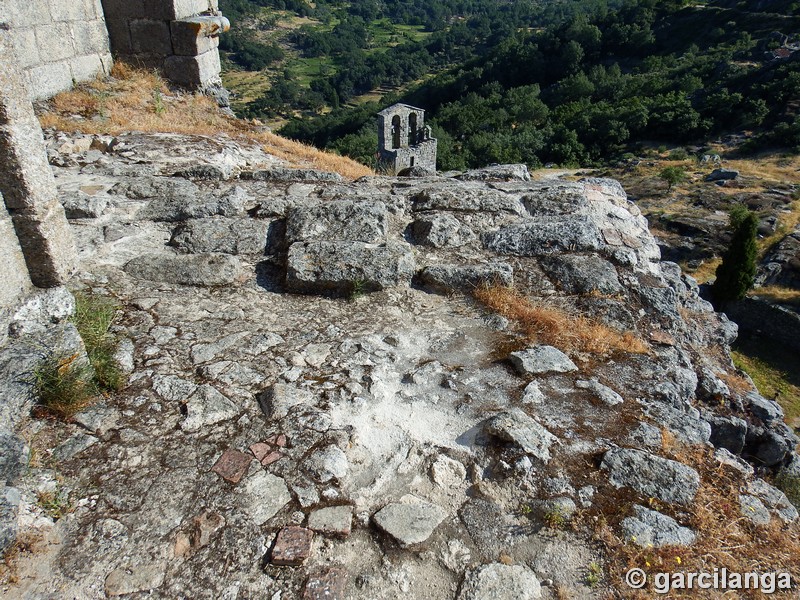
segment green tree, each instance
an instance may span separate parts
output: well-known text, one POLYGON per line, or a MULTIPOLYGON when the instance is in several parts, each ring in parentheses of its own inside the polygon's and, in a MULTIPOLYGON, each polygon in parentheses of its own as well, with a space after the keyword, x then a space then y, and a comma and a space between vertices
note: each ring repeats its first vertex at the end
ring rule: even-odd
POLYGON ((717 310, 722 310, 727 303, 744 298, 748 290, 752 287, 756 271, 757 248, 756 241, 758 221, 757 216, 742 206, 737 206, 730 212, 730 223, 733 233, 730 245, 716 271, 716 279, 711 289, 712 301, 717 310))
POLYGON ((659 177, 668 183, 668 191, 671 191, 672 186, 680 183, 685 180, 686 176, 685 170, 681 167, 675 166, 669 166, 660 171, 659 177))

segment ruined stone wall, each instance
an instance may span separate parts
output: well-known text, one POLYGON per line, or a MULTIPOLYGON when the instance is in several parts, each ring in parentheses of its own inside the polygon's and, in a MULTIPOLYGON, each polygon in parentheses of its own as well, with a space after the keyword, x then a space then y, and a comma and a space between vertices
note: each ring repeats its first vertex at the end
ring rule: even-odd
POLYGON ((112 49, 116 57, 128 62, 162 70, 167 78, 176 83, 190 87, 202 87, 218 80, 221 69, 218 47, 220 33, 229 27, 229 22, 220 15, 218 8, 218 0, 102 0, 112 49))
POLYGON ((33 100, 44 99, 71 88, 75 83, 90 80, 100 73, 106 73, 110 70, 112 62, 101 0, 0 0, 0 25, 9 31, 11 41, 17 55, 20 68, 24 71, 28 89, 33 100))
POLYGON ((73 240, 62 206, 58 200, 53 175, 47 160, 41 128, 32 108, 22 69, 17 66, 14 48, 15 36, 11 32, 0 29, 0 104, 0 193, 3 199, 0 214, 0 245, 4 261, 0 297, 0 307, 8 309, 23 296, 32 284, 42 288, 59 286, 67 280, 75 268, 76 255, 73 240))

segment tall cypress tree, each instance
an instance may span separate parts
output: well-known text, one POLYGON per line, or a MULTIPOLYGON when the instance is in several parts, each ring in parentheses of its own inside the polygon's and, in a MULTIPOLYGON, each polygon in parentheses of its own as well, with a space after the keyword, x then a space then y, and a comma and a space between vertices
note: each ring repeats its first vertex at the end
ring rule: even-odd
POLYGON ((716 279, 711 290, 713 303, 717 310, 722 310, 727 303, 744 298, 748 290, 752 287, 756 272, 757 247, 756 242, 758 220, 756 215, 742 206, 737 206, 731 211, 730 220, 733 235, 729 247, 716 271, 716 279))

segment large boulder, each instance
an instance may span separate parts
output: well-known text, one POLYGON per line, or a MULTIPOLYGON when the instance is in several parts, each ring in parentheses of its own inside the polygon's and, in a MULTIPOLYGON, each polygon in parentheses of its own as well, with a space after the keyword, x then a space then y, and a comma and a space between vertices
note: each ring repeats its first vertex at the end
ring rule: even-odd
POLYGON ((316 205, 290 208, 287 212, 286 239, 291 243, 301 241, 307 242, 316 241, 356 241, 370 243, 378 243, 385 240, 388 228, 388 214, 385 204, 378 202, 339 200, 316 205))
POLYGON ((502 165, 491 165, 487 167, 466 171, 456 178, 463 181, 530 181, 531 177, 526 164, 504 164, 502 165))
POLYGON ((321 242, 297 243, 290 246, 287 263, 287 286, 291 291, 309 293, 334 293, 343 294, 375 291, 399 285, 408 285, 415 271, 415 261, 409 245, 401 242, 391 242, 381 245, 354 241, 350 242, 321 242))
POLYGON ((229 255, 209 253, 182 255, 152 253, 140 256, 130 261, 125 265, 124 270, 131 276, 152 281, 184 285, 203 286, 217 286, 228 285, 234 282, 240 275, 240 262, 234 257, 229 255))
POLYGON ((739 171, 737 170, 722 168, 717 168, 708 175, 706 176, 705 180, 711 182, 734 180, 739 177, 739 171))
POLYGON ((681 526, 672 518, 639 505, 633 505, 634 515, 624 519, 621 524, 622 530, 626 538, 641 547, 688 546, 694 543, 696 536, 692 530, 681 526))
POLYGON ((513 285, 513 268, 506 263, 492 263, 483 265, 461 265, 453 264, 433 265, 425 268, 422 272, 420 278, 423 284, 437 292, 447 293, 455 291, 470 292, 483 285, 499 285, 507 287, 513 285))
POLYGON ((434 214, 414 221, 411 226, 411 233, 416 243, 436 248, 453 247, 459 247, 476 239, 474 232, 454 217, 448 214, 434 214))
POLYGON ((640 450, 618 448, 607 451, 601 464, 602 469, 609 471, 609 480, 616 488, 628 487, 646 497, 654 497, 664 502, 687 505, 693 500, 699 488, 700 479, 696 470, 681 463, 654 455, 640 450))
POLYGON ((609 262, 596 255, 560 255, 540 258, 540 265, 555 284, 563 291, 568 294, 585 294, 595 292, 610 295, 620 293, 623 289, 619 281, 615 267, 609 262))
POLYGON ((567 252, 590 252, 598 250, 604 245, 598 227, 590 217, 582 215, 572 216, 546 216, 530 221, 514 223, 484 234, 483 239, 486 248, 499 254, 522 256, 541 256, 567 252))
POLYGON ((491 189, 444 186, 437 186, 422 191, 412 197, 412 208, 413 212, 438 211, 450 211, 484 213, 507 213, 522 215, 524 210, 520 202, 515 198, 491 189))
POLYGON ((213 218, 192 219, 176 229, 170 243, 183 252, 194 254, 201 253, 254 254, 264 254, 266 247, 269 230, 272 221, 246 218, 232 219, 220 217, 213 218))

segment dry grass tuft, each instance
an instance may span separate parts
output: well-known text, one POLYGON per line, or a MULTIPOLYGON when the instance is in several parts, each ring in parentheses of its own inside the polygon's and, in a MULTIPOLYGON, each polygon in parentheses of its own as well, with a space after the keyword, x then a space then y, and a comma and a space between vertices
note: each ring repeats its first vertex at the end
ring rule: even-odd
POLYGON ((574 315, 562 309, 533 301, 513 288, 496 285, 479 287, 474 293, 476 299, 489 308, 515 323, 530 342, 552 345, 566 352, 604 355, 617 351, 643 354, 649 352, 649 346, 632 332, 620 332, 580 315, 574 315))
POLYGON ((750 291, 749 295, 767 300, 774 303, 795 306, 800 306, 800 290, 797 289, 773 285, 756 288, 750 291))
POLYGON ((172 92, 157 73, 132 67, 118 61, 115 65, 110 79, 97 79, 54 97, 40 115, 41 127, 88 134, 116 135, 130 131, 216 136, 221 134, 261 144, 266 152, 284 160, 294 166, 340 173, 344 178, 352 179, 375 174, 369 168, 349 158, 325 152, 311 146, 287 139, 264 130, 258 124, 230 117, 222 113, 211 98, 198 94, 172 92))
POLYGON ((684 263, 680 265, 683 271, 690 274, 699 284, 707 283, 716 278, 716 270, 723 260, 719 257, 715 257, 704 261, 697 268, 691 269, 684 263))

